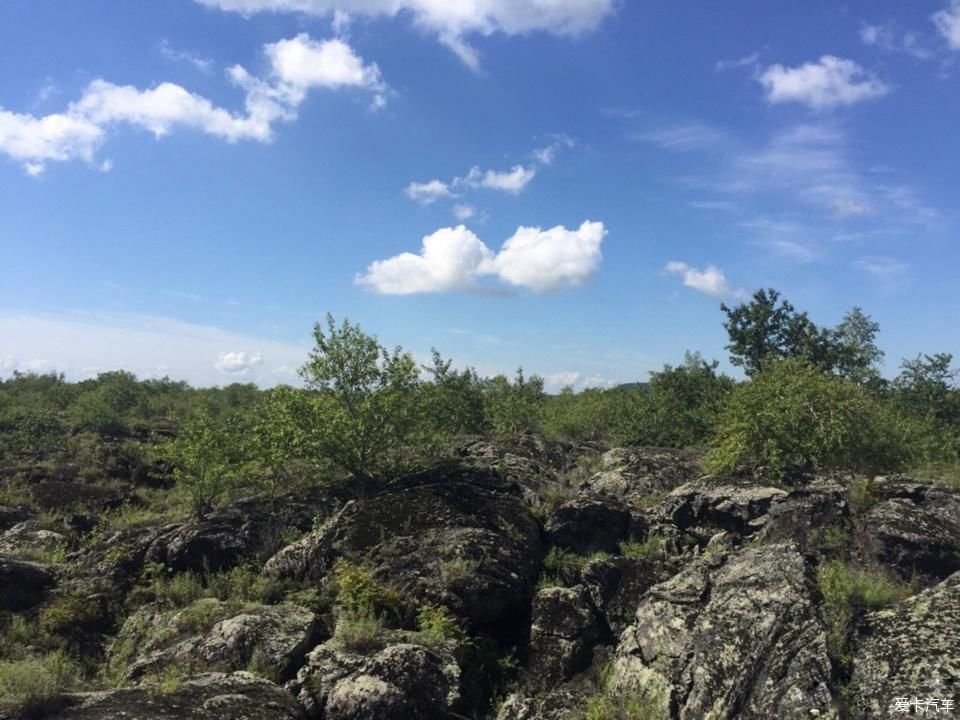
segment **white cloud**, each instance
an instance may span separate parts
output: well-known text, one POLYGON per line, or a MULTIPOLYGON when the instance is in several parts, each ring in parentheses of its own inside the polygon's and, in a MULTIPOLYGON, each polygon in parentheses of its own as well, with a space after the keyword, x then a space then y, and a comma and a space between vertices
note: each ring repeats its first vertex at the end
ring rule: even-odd
POLYGON ((547 374, 544 378, 545 387, 549 390, 558 390, 567 387, 572 387, 579 383, 583 377, 582 373, 575 371, 560 371, 547 374))
POLYGON ((477 289, 476 278, 485 271, 493 257, 492 252, 475 234, 462 225, 453 228, 443 228, 423 238, 420 254, 406 253, 387 259, 373 262, 365 274, 356 278, 357 283, 383 294, 437 293, 477 289))
POLYGON ((529 288, 537 292, 551 292, 585 284, 593 277, 602 258, 600 248, 603 239, 607 233, 602 222, 585 221, 576 231, 559 226, 546 230, 536 227, 520 227, 506 243, 494 259, 492 266, 498 276, 510 284, 529 288))
POLYGON ((308 91, 314 88, 335 89, 353 87, 373 93, 373 107, 383 106, 387 89, 375 64, 365 64, 343 40, 314 41, 303 33, 293 38, 263 46, 272 72, 267 80, 252 77, 243 67, 235 66, 228 70, 228 79, 246 91, 245 112, 237 113, 216 106, 209 100, 174 83, 164 82, 144 91, 130 85, 120 86, 98 78, 88 85, 80 99, 70 104, 65 112, 38 117, 10 112, 0 108, 0 152, 22 163, 28 174, 39 175, 50 161, 83 160, 91 164, 111 125, 124 124, 147 130, 159 138, 179 128, 188 128, 232 142, 251 140, 265 142, 271 140, 274 122, 293 120, 308 91))
POLYGON ((513 194, 520 194, 533 179, 537 172, 535 167, 526 167, 519 164, 506 171, 482 171, 476 167, 471 169, 466 177, 455 179, 454 186, 464 186, 472 188, 482 188, 502 191, 513 194))
POLYGON ((951 0, 951 2, 943 9, 934 14, 931 18, 940 34, 945 38, 950 48, 956 50, 960 50, 960 0, 951 0))
POLYGON ((722 299, 731 298, 742 299, 748 296, 743 289, 734 290, 729 284, 722 270, 712 265, 708 265, 704 270, 699 270, 683 262, 671 261, 665 267, 666 272, 681 276, 684 286, 688 287, 713 297, 722 299))
POLYGON ((886 52, 905 53, 917 59, 924 60, 931 58, 934 53, 923 45, 915 32, 906 32, 901 35, 891 25, 866 25, 861 27, 859 34, 862 42, 866 45, 878 48, 886 52))
POLYGON ((458 204, 453 206, 453 213, 456 218, 462 222, 464 222, 476 216, 477 212, 474 206, 467 204, 458 204))
POLYGON ((231 352, 220 353, 218 358, 214 365, 216 369, 224 373, 240 375, 245 375, 254 367, 260 365, 263 361, 262 355, 258 354, 251 354, 245 351, 235 351, 231 352))
POLYGON ((423 183, 411 182, 405 190, 406 195, 413 200, 424 205, 429 205, 441 198, 454 196, 448 185, 438 179, 434 179, 423 183))
POLYGON ((408 12, 413 18, 415 25, 432 33, 472 68, 479 68, 478 53, 465 39, 473 35, 488 36, 498 32, 510 35, 524 34, 535 31, 543 31, 572 37, 593 30, 615 10, 616 0, 471 0, 467 2, 452 2, 448 0, 195 0, 204 5, 247 15, 264 11, 291 12, 334 17, 357 16, 392 16, 408 12))
POLYGON ((872 276, 886 289, 890 290, 896 288, 904 279, 911 269, 909 264, 894 258, 879 256, 865 256, 854 261, 854 267, 872 276))
POLYGON ((461 225, 454 228, 443 228, 424 238, 419 254, 405 253, 372 263, 365 273, 354 278, 356 283, 381 294, 407 294, 464 291, 489 291, 490 287, 479 282, 485 276, 494 276, 511 285, 530 289, 537 293, 561 290, 584 284, 592 278, 601 260, 600 246, 606 233, 602 223, 586 221, 575 231, 559 226, 546 230, 534 227, 520 227, 495 255, 472 231, 461 225))
POLYGON ((769 67, 757 78, 767 91, 767 98, 770 103, 799 102, 817 111, 843 105, 849 105, 886 95, 891 89, 879 79, 865 72, 861 66, 850 60, 824 54, 817 63, 810 62, 794 68, 787 68, 777 63, 769 67))

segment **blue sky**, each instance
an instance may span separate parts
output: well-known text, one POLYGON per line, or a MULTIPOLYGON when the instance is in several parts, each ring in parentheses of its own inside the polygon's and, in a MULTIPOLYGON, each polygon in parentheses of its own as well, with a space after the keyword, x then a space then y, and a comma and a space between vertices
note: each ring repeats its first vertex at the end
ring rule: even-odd
POLYGON ((551 389, 632 381, 694 349, 726 362, 720 302, 734 302, 760 287, 775 287, 818 323, 834 324, 856 303, 880 322, 888 374, 918 352, 960 352, 957 169, 960 165, 960 0, 901 2, 620 2, 609 0, 171 0, 165 2, 4 0, 0 13, 0 371, 57 369, 77 379, 122 366, 144 377, 168 375, 201 384, 291 382, 309 347, 311 325, 328 311, 426 359, 431 347, 486 374, 524 369, 544 375, 551 389))

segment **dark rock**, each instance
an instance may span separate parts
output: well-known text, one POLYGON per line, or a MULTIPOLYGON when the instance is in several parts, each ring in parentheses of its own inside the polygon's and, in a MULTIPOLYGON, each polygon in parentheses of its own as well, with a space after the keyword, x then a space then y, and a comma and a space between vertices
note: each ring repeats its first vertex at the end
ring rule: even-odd
POLYGON ((624 498, 633 506, 641 508, 648 507, 652 500, 702 475, 698 462, 688 452, 660 448, 632 447, 612 449, 601 457, 601 470, 585 483, 585 489, 592 492, 624 498))
POLYGON ((48 480, 31 485, 30 491, 35 503, 44 510, 64 510, 79 507, 101 510, 117 508, 132 498, 131 490, 121 490, 86 483, 55 480, 48 480))
POLYGON ((578 554, 585 555, 597 552, 613 553, 618 551, 619 543, 630 535, 631 517, 630 510, 624 501, 616 498, 580 494, 559 507, 552 513, 545 526, 545 533, 550 544, 578 554))
POLYGON ((243 557, 251 553, 250 538, 243 533, 243 520, 238 517, 171 524, 164 527, 147 548, 144 558, 145 562, 162 564, 174 572, 193 571, 215 571, 227 570, 239 564, 243 557))
POLYGON ((694 531, 705 539, 722 530, 744 535, 749 535, 761 529, 766 521, 766 515, 773 505, 787 499, 787 491, 778 488, 758 486, 745 481, 707 477, 678 487, 669 494, 659 511, 659 518, 684 531, 694 531))
POLYGON ((538 526, 515 485, 502 481, 494 471, 451 462, 396 481, 376 496, 350 503, 319 529, 278 553, 263 567, 266 574, 282 578, 322 580, 339 558, 372 564, 377 578, 403 589, 414 598, 444 605, 472 626, 498 626, 527 613, 543 555, 538 526))
POLYGON ((953 699, 955 704, 960 700, 960 573, 956 573, 939 584, 893 607, 867 614, 863 624, 865 637, 854 651, 852 676, 847 695, 854 717, 873 720, 904 717, 908 712, 897 707, 897 699, 920 700, 923 709, 909 708, 910 715, 940 715, 940 710, 922 705, 928 699, 953 699))
POLYGON ((66 706, 48 720, 119 720, 123 718, 130 720, 303 720, 303 712, 292 696, 271 682, 245 672, 230 673, 207 673, 187 679, 173 690, 163 693, 145 688, 131 688, 70 695, 65 698, 66 706))
POLYGON ((878 495, 885 498, 861 516, 861 528, 867 539, 867 551, 877 563, 894 568, 904 580, 917 579, 924 585, 932 584, 960 570, 960 499, 957 495, 927 486, 913 487, 909 484, 895 483, 878 483, 878 495))
POLYGON ((621 556, 591 560, 581 571, 581 581, 588 590, 592 604, 597 610, 614 636, 618 636, 632 622, 641 597, 651 587, 666 580, 675 573, 676 568, 663 558, 637 558, 621 556))
POLYGON ((529 651, 529 686, 543 689, 550 688, 584 670, 591 665, 593 647, 608 634, 591 604, 589 594, 581 584, 573 588, 553 587, 541 589, 534 599, 529 651))
POLYGON ((10 611, 22 611, 34 607, 43 601, 54 582, 54 578, 49 568, 40 564, 16 560, 8 557, 0 556, 0 609, 10 611))
POLYGON ((831 665, 827 656, 825 632, 819 620, 803 558, 791 543, 748 548, 733 556, 719 547, 703 555, 675 577, 650 589, 641 602, 634 623, 622 634, 613 671, 613 686, 645 696, 651 704, 672 708, 670 715, 684 720, 704 717, 756 719, 781 718, 837 717, 830 691, 831 665))
POLYGON ((0 532, 4 532, 17 524, 30 518, 30 513, 27 508, 20 506, 15 507, 0 505, 0 532))
POLYGON ((816 551, 825 528, 849 529, 850 509, 847 500, 848 489, 844 484, 828 479, 819 479, 805 486, 791 490, 785 499, 771 505, 762 530, 757 538, 764 542, 775 542, 792 541, 803 551, 816 551))
POLYGON ((64 546, 66 539, 62 534, 45 529, 35 520, 27 520, 12 527, 0 535, 0 554, 29 557, 33 554, 40 553, 48 553, 64 546))

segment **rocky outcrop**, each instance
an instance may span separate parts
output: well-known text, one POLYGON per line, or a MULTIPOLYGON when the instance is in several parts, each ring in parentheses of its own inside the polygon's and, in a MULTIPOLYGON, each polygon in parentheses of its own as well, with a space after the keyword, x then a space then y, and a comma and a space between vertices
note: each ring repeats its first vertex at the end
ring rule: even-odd
MULTIPOLYGON (((631 511, 622 499, 581 493, 555 510, 545 524, 545 534, 550 545, 582 555, 587 555, 597 552, 617 552, 619 543, 631 534, 631 511)), ((643 534, 643 530, 638 528, 638 534, 643 534)))
POLYGON ((375 576, 401 589, 413 598, 445 606, 473 627, 490 626, 523 616, 528 610, 543 553, 539 528, 515 485, 503 481, 495 472, 451 462, 401 479, 373 497, 352 502, 315 532, 281 551, 267 562, 263 572, 278 578, 322 580, 340 558, 373 566, 375 576))
POLYGON ((65 707, 49 716, 49 720, 99 720, 127 718, 131 720, 259 720, 303 720, 303 712, 293 697, 271 682, 245 672, 230 673, 207 673, 187 679, 173 689, 162 692, 144 688, 129 688, 102 692, 71 695, 64 699, 65 707))
POLYGON ((639 600, 650 587, 666 580, 676 572, 676 565, 661 557, 641 558, 619 556, 590 560, 580 572, 581 581, 589 594, 591 604, 598 612, 614 637, 618 637, 633 620, 639 600))
POLYGON ((767 514, 771 507, 787 498, 788 492, 779 488, 758 486, 747 481, 707 477, 683 485, 672 491, 658 510, 658 520, 705 541, 719 531, 726 531, 748 536, 760 530, 766 522, 767 514))
POLYGON ((640 509, 649 506, 651 500, 699 477, 701 473, 698 463, 687 452, 656 448, 616 448, 605 453, 601 458, 599 471, 584 484, 584 489, 595 493, 623 498, 640 509))
POLYGON ((792 543, 750 548, 736 554, 717 546, 673 578, 650 589, 639 604, 634 622, 621 636, 613 671, 613 687, 644 697, 651 704, 670 709, 670 716, 686 720, 697 718, 809 718, 815 710, 817 717, 837 717, 830 691, 831 666, 827 653, 825 633, 812 598, 804 561, 792 543))
POLYGON ((923 484, 891 480, 879 480, 872 486, 878 502, 862 516, 862 529, 867 538, 867 551, 876 563, 895 569, 905 580, 918 579, 924 584, 932 584, 960 570, 960 498, 951 493, 923 484))
POLYGON ((955 573, 947 579, 896 606, 868 614, 863 623, 864 637, 854 653, 852 678, 846 693, 855 718, 878 720, 903 717, 907 714, 940 715, 939 700, 954 700, 954 712, 960 699, 960 573, 955 573), (939 701, 928 705, 928 700, 939 701))
POLYGON ((182 610, 168 611, 149 606, 140 609, 127 619, 112 646, 111 659, 128 681, 135 681, 147 675, 155 676, 172 667, 188 668, 194 671, 211 670, 231 671, 244 669, 252 665, 279 681, 289 679, 302 664, 305 653, 314 646, 319 638, 318 626, 313 613, 307 609, 288 604, 250 608, 238 611, 229 604, 212 599, 203 599, 182 610))
POLYGON ((534 600, 529 649, 528 675, 530 679, 528 686, 544 689, 553 687, 559 683, 568 680, 591 665, 593 647, 607 635, 607 631, 591 604, 589 593, 581 584, 573 588, 551 587, 540 590, 534 600))
POLYGON ((405 642, 393 644, 370 656, 349 652, 332 639, 308 654, 307 662, 287 688, 295 694, 310 718, 321 720, 453 720, 458 717, 454 710, 461 702, 460 692, 461 670, 449 650, 405 642))
POLYGON ((15 525, 0 535, 0 553, 12 555, 27 555, 50 552, 64 546, 66 542, 65 536, 60 533, 43 528, 37 520, 28 520, 15 525))
POLYGON ((43 565, 0 556, 0 610, 13 611, 23 611, 34 607, 43 601, 54 584, 54 576, 50 569, 43 565))

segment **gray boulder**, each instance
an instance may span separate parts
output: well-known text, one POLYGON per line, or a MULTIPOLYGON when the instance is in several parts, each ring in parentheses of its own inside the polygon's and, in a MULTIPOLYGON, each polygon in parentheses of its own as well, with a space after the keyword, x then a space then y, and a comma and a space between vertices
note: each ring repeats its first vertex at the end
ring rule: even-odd
POLYGON ((54 583, 54 575, 48 567, 40 564, 18 560, 0 555, 0 610, 13 611, 22 611, 34 607, 44 600, 54 583))
MULTIPOLYGON (((960 573, 955 573, 942 582, 895 606, 868 614, 862 625, 864 637, 853 653, 853 671, 848 693, 855 717, 873 720, 904 717, 907 713, 898 707, 896 700, 919 701, 950 699, 954 700, 954 713, 960 701, 960 573)), ((935 716, 942 713, 933 706, 923 705, 921 712, 911 706, 910 713, 935 716)))

